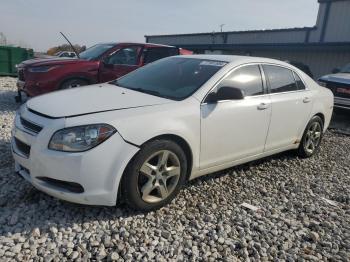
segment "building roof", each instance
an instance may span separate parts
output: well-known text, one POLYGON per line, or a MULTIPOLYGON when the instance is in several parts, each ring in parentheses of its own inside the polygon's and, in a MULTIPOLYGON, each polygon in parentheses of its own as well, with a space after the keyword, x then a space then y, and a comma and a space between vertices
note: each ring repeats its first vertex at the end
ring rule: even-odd
POLYGON ((172 34, 152 35, 145 35, 146 38, 150 37, 154 37, 179 36, 196 36, 201 35, 220 34, 236 34, 253 33, 257 33, 276 32, 280 32, 299 31, 308 31, 316 28, 315 26, 313 27, 289 28, 273 29, 267 29, 255 30, 235 31, 214 32, 191 33, 176 34, 172 34))
POLYGON ((309 48, 316 51, 318 47, 321 50, 325 50, 325 48, 336 48, 339 50, 350 50, 350 42, 325 42, 323 43, 317 42, 307 43, 267 43, 245 44, 182 44, 181 47, 189 49, 193 49, 214 50, 218 49, 222 50, 229 49, 227 50, 236 49, 246 50, 251 48, 258 49, 273 49, 276 47, 290 49, 296 49, 303 48, 301 49, 309 48))

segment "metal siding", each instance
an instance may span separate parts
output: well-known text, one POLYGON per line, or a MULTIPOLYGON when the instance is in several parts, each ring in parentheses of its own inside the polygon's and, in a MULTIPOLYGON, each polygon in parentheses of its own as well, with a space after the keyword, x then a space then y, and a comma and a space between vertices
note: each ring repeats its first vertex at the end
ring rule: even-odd
MULTIPOLYGON (((148 38, 148 42, 153 43, 162 44, 173 45, 194 44, 202 43, 203 44, 213 44, 213 40, 211 34, 207 34, 209 35, 196 35, 180 36, 182 37, 176 36, 149 36, 148 38)), ((218 42, 216 43, 222 43, 222 40, 221 42, 216 39, 213 39, 215 40, 218 42)))
POLYGON ((252 33, 236 34, 229 34, 227 43, 230 44, 245 44, 268 43, 290 43, 303 42, 305 39, 306 33, 306 29, 305 31, 301 31, 271 32, 267 31, 267 32, 252 33))
POLYGON ((306 36, 307 30, 299 31, 294 31, 262 32, 244 33, 240 34, 234 33, 228 33, 222 34, 218 33, 214 34, 197 35, 179 36, 148 36, 148 42, 153 43, 172 45, 182 45, 205 44, 224 44, 225 34, 227 34, 227 44, 246 44, 269 43, 297 43, 304 42, 306 36))
POLYGON ((331 42, 350 41, 350 1, 341 1, 337 2, 333 2, 331 6, 329 19, 327 24, 325 38, 325 42, 331 42))
POLYGON ((318 14, 316 26, 316 30, 312 30, 310 33, 309 43, 310 42, 319 42, 321 34, 322 28, 323 22, 324 24, 324 20, 326 9, 326 4, 320 4, 318 14))
MULTIPOLYGON (((320 51, 307 51, 285 50, 271 50, 267 51, 261 50, 251 50, 253 51, 222 51, 222 54, 229 55, 247 55, 247 52, 252 56, 264 57, 268 58, 272 58, 285 61, 285 60, 301 62, 308 65, 313 74, 315 79, 317 79, 323 75, 330 74, 333 69, 337 67, 341 67, 350 62, 350 51, 338 51, 336 50, 324 52, 320 51)), ((207 51, 206 53, 211 53, 207 51)))

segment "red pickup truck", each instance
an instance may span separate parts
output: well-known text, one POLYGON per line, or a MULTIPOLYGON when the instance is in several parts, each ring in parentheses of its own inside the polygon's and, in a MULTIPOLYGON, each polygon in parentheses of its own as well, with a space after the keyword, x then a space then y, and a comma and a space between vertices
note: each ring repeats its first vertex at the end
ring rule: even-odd
POLYGON ((17 84, 18 90, 17 103, 22 100, 21 92, 25 92, 29 96, 35 96, 57 90, 110 81, 118 78, 144 65, 165 57, 184 54, 193 54, 189 51, 171 46, 160 45, 147 43, 148 44, 136 43, 104 43, 97 44, 79 54, 79 58, 61 58, 33 59, 25 61, 18 65, 18 80, 17 84))

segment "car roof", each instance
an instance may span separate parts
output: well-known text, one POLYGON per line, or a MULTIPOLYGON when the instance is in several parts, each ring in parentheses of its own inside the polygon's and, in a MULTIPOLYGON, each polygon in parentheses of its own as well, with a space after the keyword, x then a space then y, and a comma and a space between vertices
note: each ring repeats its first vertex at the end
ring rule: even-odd
POLYGON ((249 63, 269 63, 283 65, 288 67, 292 66, 291 65, 285 62, 275 59, 266 58, 249 56, 228 55, 214 55, 206 54, 204 55, 182 55, 181 58, 193 58, 198 59, 213 60, 225 62, 230 63, 240 64, 249 63))

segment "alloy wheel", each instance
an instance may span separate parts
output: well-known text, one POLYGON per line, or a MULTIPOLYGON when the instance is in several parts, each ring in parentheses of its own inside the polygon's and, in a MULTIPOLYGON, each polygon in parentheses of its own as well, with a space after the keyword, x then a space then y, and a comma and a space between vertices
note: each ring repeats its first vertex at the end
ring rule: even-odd
POLYGON ((144 202, 151 203, 156 203, 165 200, 175 189, 179 181, 180 176, 181 172, 181 167, 179 158, 172 152, 168 150, 162 150, 156 152, 149 157, 142 165, 139 171, 138 184, 138 188, 142 198, 144 202))
POLYGON ((322 129, 321 124, 318 122, 313 122, 308 129, 306 135, 304 143, 304 148, 309 154, 313 154, 319 144, 321 139, 322 129))

